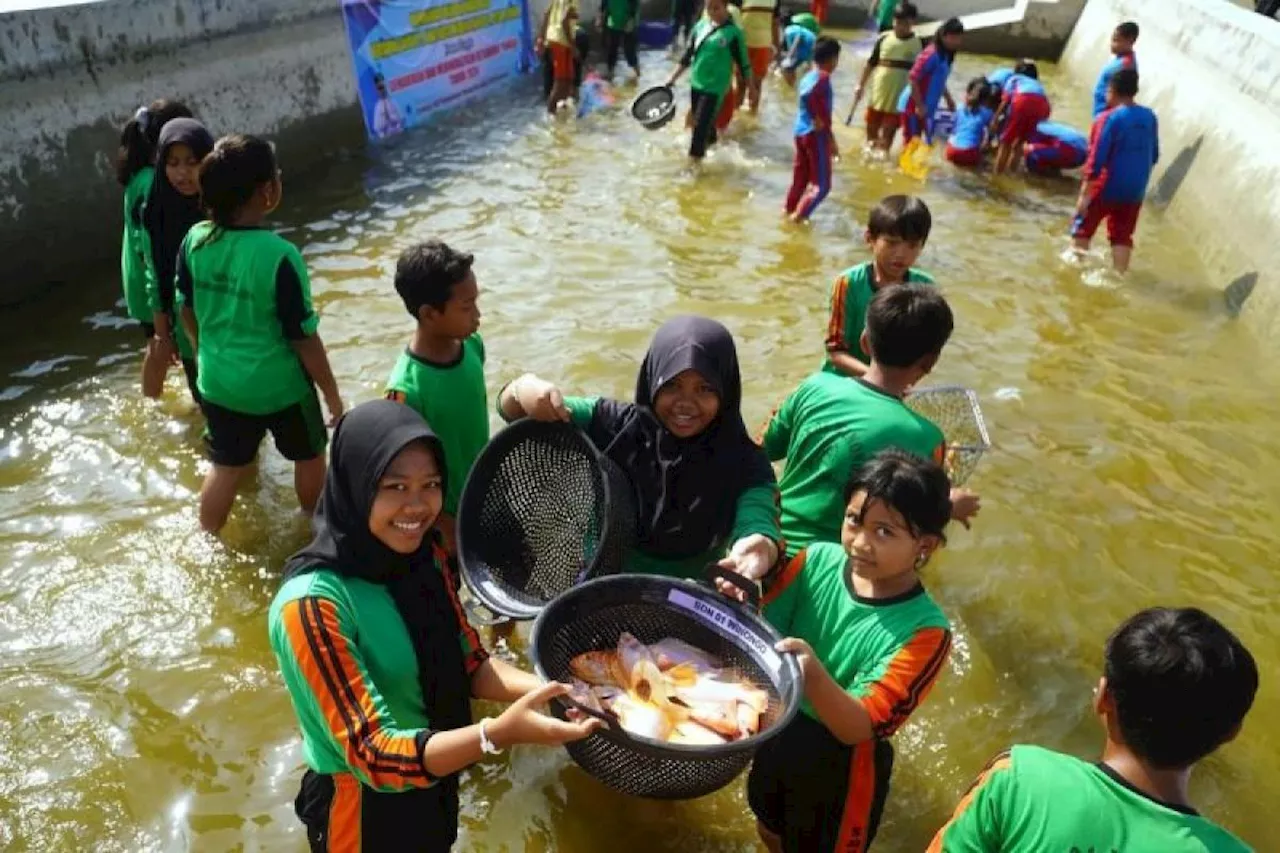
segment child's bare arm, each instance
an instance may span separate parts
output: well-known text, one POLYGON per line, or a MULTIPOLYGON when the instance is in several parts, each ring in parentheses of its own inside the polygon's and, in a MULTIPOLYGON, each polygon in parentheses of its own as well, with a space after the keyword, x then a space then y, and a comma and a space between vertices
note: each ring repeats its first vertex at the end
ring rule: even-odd
POLYGON ((327 356, 327 352, 321 339, 317 334, 290 341, 308 375, 320 390, 332 420, 336 421, 343 414, 344 406, 327 356))
POLYGON ((846 351, 840 350, 828 351, 828 356, 834 366, 840 373, 857 378, 864 376, 870 367, 846 351))
POLYGON ((852 746, 870 740, 875 734, 873 722, 869 713, 860 701, 852 696, 841 687, 817 658, 809 644, 802 640, 788 637, 778 644, 777 651, 797 653, 805 679, 805 694, 823 724, 841 743, 852 746))

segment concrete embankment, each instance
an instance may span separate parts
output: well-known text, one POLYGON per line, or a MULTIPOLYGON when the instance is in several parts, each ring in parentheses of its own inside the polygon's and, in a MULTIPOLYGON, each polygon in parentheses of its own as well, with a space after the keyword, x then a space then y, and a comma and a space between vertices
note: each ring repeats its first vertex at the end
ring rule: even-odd
POLYGON ((1142 27, 1137 49, 1141 82, 1139 100, 1156 110, 1160 123, 1161 158, 1150 190, 1149 205, 1159 207, 1187 229, 1208 271, 1222 286, 1229 307, 1249 322, 1263 338, 1280 339, 1280 191, 1280 22, 1219 0, 1089 0, 1061 59, 1081 85, 1091 84, 1108 54, 1108 35, 1119 21, 1134 20, 1142 27))

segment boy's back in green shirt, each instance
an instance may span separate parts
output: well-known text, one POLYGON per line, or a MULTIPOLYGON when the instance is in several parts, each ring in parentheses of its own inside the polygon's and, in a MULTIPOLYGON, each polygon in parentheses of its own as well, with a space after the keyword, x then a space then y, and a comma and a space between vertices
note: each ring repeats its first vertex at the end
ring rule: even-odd
POLYGON ((1251 848, 1235 836, 1193 811, 1157 801, 1134 788, 1107 767, 1034 746, 1016 746, 990 764, 961 803, 951 821, 937 834, 927 853, 1038 853, 1042 851, 1085 851, 1135 853, 1244 853, 1251 848))

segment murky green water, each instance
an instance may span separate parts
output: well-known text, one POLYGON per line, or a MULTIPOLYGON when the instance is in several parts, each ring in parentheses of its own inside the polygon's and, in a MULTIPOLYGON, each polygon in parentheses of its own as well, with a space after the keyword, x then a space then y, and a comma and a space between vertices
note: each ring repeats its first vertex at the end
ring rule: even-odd
MULTIPOLYGON (((760 121, 747 121, 698 176, 687 170, 679 132, 646 133, 618 114, 558 127, 544 124, 528 87, 453 115, 438 130, 410 135, 376 159, 335 162, 325 174, 288 183, 281 221, 309 261, 325 339, 348 401, 374 397, 411 329, 389 281, 398 250, 434 234, 477 252, 491 386, 530 368, 574 391, 626 395, 651 330, 677 311, 719 316, 736 332, 745 369, 748 417, 757 421, 820 360, 829 280, 863 256, 860 224, 870 204, 887 192, 920 190, 937 218, 922 264, 939 276, 959 321, 935 379, 978 389, 997 445, 974 479, 986 506, 974 533, 956 532, 928 582, 958 628, 952 663, 924 708, 896 740, 901 754, 878 851, 920 851, 985 759, 1012 741, 1033 741, 1093 756, 1100 734, 1087 709, 1105 634, 1140 605, 1198 603, 1223 618, 1251 644, 1264 675, 1262 693, 1240 739, 1204 765, 1192 784, 1200 805, 1262 850, 1280 849, 1280 831, 1265 808, 1280 797, 1279 621, 1273 613, 1280 459, 1280 372, 1256 341, 1229 319, 1197 264, 1195 245, 1155 213, 1144 216, 1134 274, 1119 290, 1091 287, 1057 260, 1072 202, 1072 186, 1012 179, 999 184, 942 169, 922 188, 885 166, 847 158, 812 229, 784 227, 778 209, 790 179, 792 99, 771 83, 760 121)), ((301 768, 296 729, 266 641, 265 614, 284 557, 305 539, 285 463, 270 451, 220 542, 197 534, 193 500, 201 477, 197 422, 175 377, 162 404, 143 401, 136 390, 138 332, 121 326, 111 271, 0 321, 0 750, 0 847, 12 851, 279 850, 304 846, 290 807, 301 768)), ((666 805, 617 798, 572 767, 562 752, 517 750, 509 760, 476 767, 467 783, 462 849, 496 851, 752 850, 754 830, 737 787, 702 801, 666 805)), ((1086 94, 1057 88, 1058 116, 1082 122, 1086 94)), ((954 87, 986 64, 963 57, 954 87)), ((838 90, 847 98, 855 63, 846 61, 838 90)), ((646 81, 665 72, 649 54, 646 81)))

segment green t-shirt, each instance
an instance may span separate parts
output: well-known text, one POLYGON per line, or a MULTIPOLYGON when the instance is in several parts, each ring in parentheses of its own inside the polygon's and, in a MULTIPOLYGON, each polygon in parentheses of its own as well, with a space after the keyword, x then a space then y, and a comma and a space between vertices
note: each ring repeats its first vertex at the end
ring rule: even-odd
MULTIPOLYGON (((778 542, 782 539, 778 519, 778 493, 771 485, 757 485, 744 490, 737 500, 734 525, 727 540, 727 546, 746 536, 758 533, 778 542)), ((703 554, 683 559, 674 559, 652 556, 638 549, 631 551, 624 560, 628 572, 697 579, 706 578, 708 564, 723 558, 725 548, 718 551, 710 550, 703 554)), ((590 426, 599 397, 565 397, 564 401, 574 425, 585 431, 590 426)))
POLYGON ((688 49, 681 64, 691 67, 691 88, 722 97, 731 87, 735 62, 739 67, 746 80, 750 79, 750 65, 745 48, 745 37, 740 28, 731 21, 719 26, 704 17, 694 26, 688 49))
POLYGON ((859 379, 819 371, 803 381, 771 418, 764 435, 764 448, 771 461, 787 460, 780 482, 782 529, 789 557, 812 542, 839 542, 845 509, 844 490, 853 474, 880 451, 893 447, 941 462, 945 455, 944 435, 936 425, 907 407, 901 400, 859 379))
POLYGON ((629 32, 635 28, 639 12, 639 5, 637 0, 604 0, 603 8, 606 27, 613 30, 629 32))
POLYGON ((992 762, 963 799, 951 821, 938 832, 928 853, 1037 853, 1041 851, 1084 851, 1136 853, 1244 853, 1252 848, 1226 830, 1194 812, 1169 805, 1141 793, 1107 767, 1034 746, 1016 746, 992 762))
MULTIPOLYGON (((878 288, 874 283, 874 263, 868 262, 847 270, 838 277, 832 287, 831 306, 826 347, 828 354, 822 367, 825 372, 839 373, 829 356, 831 351, 844 351, 866 364, 870 363, 870 357, 861 347, 861 336, 865 328, 867 309, 878 288)), ((912 268, 906 274, 906 283, 934 284, 934 280, 928 273, 912 268)))
MULTIPOLYGON (((805 639, 831 677, 868 711, 876 737, 888 738, 902 725, 923 699, 942 670, 951 648, 951 628, 945 615, 921 585, 893 598, 873 599, 857 596, 850 581, 850 559, 839 544, 815 543, 795 556, 770 586, 765 597, 764 616, 784 636, 805 639)), ((812 717, 819 718, 807 699, 801 708, 812 717)))
POLYGON ((899 4, 899 0, 881 0, 876 15, 878 26, 883 28, 892 26, 895 12, 899 4))
POLYGON ((406 349, 399 357, 386 386, 386 397, 406 404, 423 416, 443 445, 447 477, 447 493, 444 500, 444 511, 454 516, 468 473, 489 439, 489 416, 484 374, 485 352, 483 340, 478 333, 464 340, 458 358, 451 364, 437 364, 414 355, 406 349))
MULTIPOLYGON (((386 586, 321 570, 293 578, 282 586, 268 611, 269 637, 302 732, 304 761, 318 774, 355 773, 364 784, 381 791, 396 791, 430 784, 420 758, 428 725, 418 673, 418 662, 409 633, 386 586)), ((465 625, 459 639, 469 674, 487 657, 474 630, 465 625)), ((452 580, 445 584, 452 596, 452 580)))
POLYGON ((154 311, 148 297, 147 276, 148 258, 150 254, 149 241, 143 219, 145 204, 151 190, 155 172, 154 167, 144 167, 132 176, 125 188, 123 203, 124 222, 121 252, 121 271, 123 292, 129 317, 141 322, 152 323, 154 311))
POLYGON ((301 254, 293 244, 269 230, 257 228, 221 228, 206 220, 192 227, 183 242, 178 258, 178 302, 193 307, 198 329, 198 387, 203 398, 225 408, 248 414, 268 414, 285 409, 313 393, 312 383, 290 342, 316 333, 319 320, 312 307, 309 279, 301 254))

